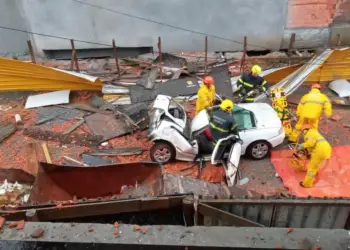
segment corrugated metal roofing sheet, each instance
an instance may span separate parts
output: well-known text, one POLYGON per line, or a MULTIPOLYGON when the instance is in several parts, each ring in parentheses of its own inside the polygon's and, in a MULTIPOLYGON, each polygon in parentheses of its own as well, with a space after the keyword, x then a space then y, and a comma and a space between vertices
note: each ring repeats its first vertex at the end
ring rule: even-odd
POLYGON ((30 63, 4 58, 0 58, 0 91, 37 90, 37 91, 50 90, 101 90, 102 86, 102 82, 97 78, 78 73, 61 70, 30 63))

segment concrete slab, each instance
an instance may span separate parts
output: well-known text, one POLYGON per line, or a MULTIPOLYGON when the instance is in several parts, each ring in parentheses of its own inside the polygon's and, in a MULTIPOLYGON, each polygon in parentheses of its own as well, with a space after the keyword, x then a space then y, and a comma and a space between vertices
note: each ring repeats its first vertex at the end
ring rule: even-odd
POLYGON ((90 130, 96 135, 103 136, 103 138, 101 142, 124 135, 132 131, 133 129, 132 127, 128 126, 128 125, 125 121, 121 119, 117 119, 112 115, 107 115, 95 113, 95 114, 89 116, 85 118, 87 124, 90 130))
POLYGON ((175 80, 170 80, 164 83, 157 84, 154 89, 158 92, 157 93, 174 97, 181 96, 189 96, 197 94, 198 88, 199 90, 200 84, 199 79, 195 77, 185 77, 187 78, 183 78, 175 80))
POLYGON ((272 249, 314 249, 341 250, 350 248, 350 237, 347 230, 340 230, 300 229, 288 230, 284 228, 245 228, 223 227, 202 227, 164 226, 140 226, 120 224, 117 229, 111 224, 67 223, 48 223, 26 222, 22 230, 12 229, 5 226, 1 234, 0 249, 27 249, 27 247, 42 247, 46 249, 53 249, 58 246, 70 249, 86 249, 93 246, 97 249, 112 249, 117 247, 131 249, 185 249, 189 248, 198 249, 272 249), (39 228, 43 230, 43 236, 35 238, 34 232, 39 228), (305 248, 306 241, 308 246, 309 248, 305 248))

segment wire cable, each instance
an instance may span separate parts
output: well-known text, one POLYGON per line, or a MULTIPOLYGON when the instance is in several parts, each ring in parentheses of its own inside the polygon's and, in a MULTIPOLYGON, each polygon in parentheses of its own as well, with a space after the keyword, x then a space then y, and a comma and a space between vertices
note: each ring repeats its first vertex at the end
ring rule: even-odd
MULTIPOLYGON (((53 38, 58 39, 66 40, 68 41, 73 40, 76 42, 78 42, 90 44, 104 46, 111 48, 113 47, 111 45, 97 42, 83 40, 54 35, 46 34, 37 32, 33 32, 19 29, 15 28, 2 26, 0 24, 0 29, 2 29, 14 31, 19 32, 36 35, 53 38)), ((299 62, 295 64, 297 64, 301 63, 309 65, 314 65, 335 66, 346 65, 350 65, 350 63, 343 62, 329 63, 326 62, 322 63, 303 62, 299 62)), ((177 55, 175 56, 184 57, 193 57, 199 59, 204 57, 202 56, 182 55, 177 55)), ((253 58, 253 60, 248 60, 246 61, 260 60, 264 60, 264 58, 253 58)), ((287 57, 285 58, 274 58, 272 59, 279 60, 288 59, 287 57)), ((160 53, 157 51, 153 51, 153 53, 160 53)), ((76 0, 71 0, 74 1, 78 1, 76 0)), ((293 59, 294 58, 290 59, 293 60, 293 59)))
MULTIPOLYGON (((165 23, 142 17, 137 16, 127 13, 111 9, 101 6, 88 3, 78 0, 70 0, 84 5, 85 5, 103 10, 122 15, 136 19, 137 19, 153 23, 160 25, 165 26, 179 30, 185 31, 188 32, 195 34, 201 35, 214 38, 239 44, 243 44, 245 43, 241 42, 222 37, 216 35, 204 33, 205 32, 196 31, 181 27, 165 23)), ((272 48, 268 48, 261 46, 248 43, 246 44, 248 45, 269 50, 272 48)))
POLYGON ((19 29, 2 26, 0 26, 1 29, 10 30, 25 33, 42 36, 48 37, 65 40, 69 40, 69 41, 73 39, 75 41, 73 42, 78 42, 92 44, 96 45, 112 47, 111 45, 104 44, 102 43, 87 41, 82 40, 78 39, 71 38, 59 36, 46 34, 43 33, 33 32, 28 31, 19 29))

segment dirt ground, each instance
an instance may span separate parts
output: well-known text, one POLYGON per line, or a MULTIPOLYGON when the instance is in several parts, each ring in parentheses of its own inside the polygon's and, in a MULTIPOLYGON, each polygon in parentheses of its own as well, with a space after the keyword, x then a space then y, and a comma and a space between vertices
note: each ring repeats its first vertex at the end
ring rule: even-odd
MULTIPOLYGON (((34 139, 23 134, 23 129, 33 126, 38 112, 36 109, 25 110, 23 107, 27 96, 32 93, 26 92, 0 93, 0 106, 7 105, 11 106, 11 109, 4 111, 0 111, 0 124, 16 121, 14 119, 15 114, 20 114, 24 123, 24 127, 20 128, 12 135, 0 143, 0 168, 20 168, 32 174, 28 168, 28 160, 26 148, 27 144, 33 142, 37 144, 37 156, 40 161, 46 161, 41 146, 44 141, 34 139)), ((276 175, 274 168, 269 159, 255 161, 242 157, 240 166, 242 173, 242 178, 249 177, 249 182, 240 187, 251 190, 263 195, 271 195, 287 191, 284 187, 282 181, 276 175)), ((348 144, 350 136, 349 129, 350 121, 349 110, 344 108, 334 107, 332 119, 327 120, 323 118, 320 123, 320 130, 333 146, 348 144)), ((164 165, 164 172, 195 178, 200 178, 208 182, 219 183, 224 181, 224 171, 222 167, 218 166, 211 166, 208 162, 205 167, 199 174, 199 168, 195 163, 179 162, 164 165)), ((142 155, 107 157, 114 162, 125 162, 145 160, 150 160, 149 155, 149 150, 152 144, 147 141, 147 130, 145 131, 138 131, 133 134, 110 140, 107 147, 113 148, 130 147, 140 147, 145 150, 142 155)), ((58 141, 50 140, 46 142, 54 164, 64 165, 63 155, 79 160, 82 153, 91 150, 91 147, 81 146, 74 140, 67 144, 63 144, 58 141)), ((56 120, 49 122, 39 128, 59 133, 73 125, 77 121, 73 120, 56 120)), ((293 103, 297 103, 300 99, 302 95, 308 91, 308 86, 303 86, 294 94, 287 99, 293 103)), ((92 134, 87 125, 83 124, 76 130, 72 133, 79 134, 92 134)), ((83 102, 87 100, 85 96, 74 94, 72 96, 72 102, 83 102)), ((193 104, 186 104, 186 109, 193 114, 193 104)), ((286 145, 282 145, 274 150, 282 149, 286 145)), ((295 104, 290 106, 295 108, 295 104)))

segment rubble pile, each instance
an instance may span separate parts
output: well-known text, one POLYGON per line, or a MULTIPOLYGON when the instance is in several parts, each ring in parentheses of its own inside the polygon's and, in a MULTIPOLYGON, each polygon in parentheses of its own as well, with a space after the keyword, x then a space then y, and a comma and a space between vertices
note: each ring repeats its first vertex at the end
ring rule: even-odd
MULTIPOLYGON (((80 73, 71 72, 69 78, 71 82, 76 76, 85 79, 79 81, 89 86, 89 74, 97 78, 92 78, 94 89, 101 81, 100 91, 73 91, 69 89, 56 88, 60 91, 34 93, 28 92, 17 92, 14 96, 10 92, 2 94, 0 100, 0 167, 8 169, 20 169, 36 178, 40 169, 32 163, 36 161, 50 164, 55 167, 68 167, 75 168, 98 167, 147 161, 151 161, 149 151, 152 145, 148 138, 149 114, 151 105, 158 94, 171 96, 183 105, 189 118, 194 118, 195 102, 191 97, 195 96, 202 83, 202 75, 211 74, 215 80, 217 95, 230 98, 238 75, 258 62, 266 72, 266 75, 270 74, 282 79, 286 77, 282 71, 286 68, 289 75, 289 65, 306 61, 309 58, 296 56, 291 57, 281 52, 275 52, 264 56, 254 57, 244 56, 246 61, 242 64, 243 53, 209 53, 205 64, 205 53, 191 53, 163 54, 161 59, 157 54, 147 54, 134 58, 119 59, 120 73, 116 70, 115 61, 110 59, 95 59, 79 61, 80 73), (34 145, 35 156, 31 151, 29 145, 34 145)), ((219 184, 225 182, 225 172, 222 167, 214 166, 207 162, 201 167, 198 163, 177 161, 163 166, 162 172, 219 184)), ((281 183, 275 176, 273 168, 269 162, 262 162, 260 174, 266 177, 252 175, 248 170, 254 164, 243 159, 242 170, 247 179, 242 187, 263 194, 272 195, 286 191, 281 183)), ((19 192, 16 188, 9 191, 2 191, 1 202, 5 205, 22 203, 28 200, 26 187, 24 191, 19 192)), ((55 68, 59 70, 69 70, 69 63, 57 60, 41 62, 42 66, 55 68)), ((137 183, 121 185, 120 191, 108 197, 134 192, 137 183)), ((333 122, 342 122, 342 129, 347 130, 347 121, 334 118, 333 122)), ((156 193, 145 188, 141 193, 156 193)), ((336 138, 334 142, 340 144, 342 139, 336 138)), ((9 186, 8 182, 2 182, 4 187, 9 186)), ((299 68, 292 65, 293 72, 299 68)), ((24 183, 12 185, 23 187, 24 183)))

